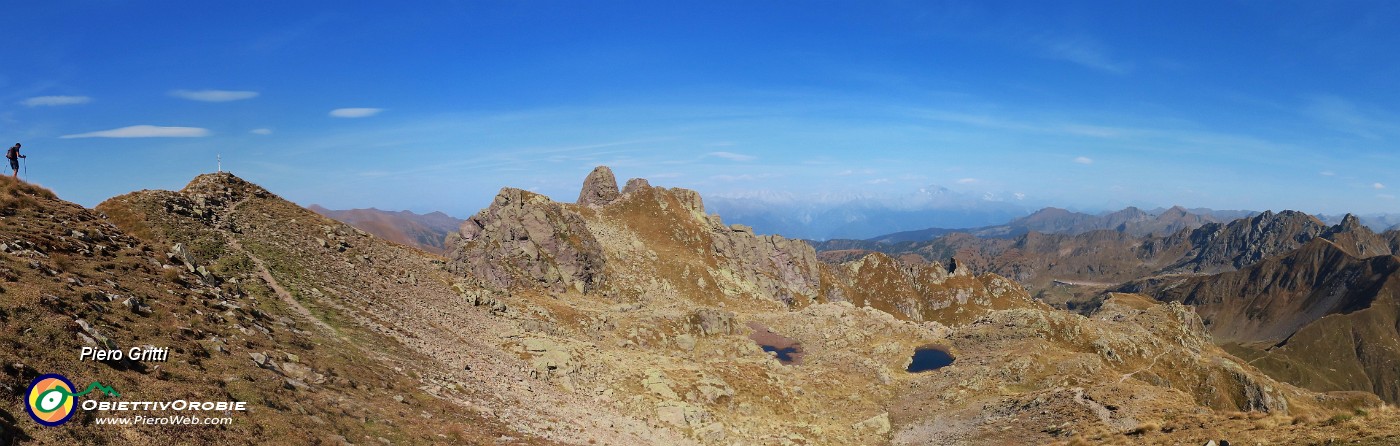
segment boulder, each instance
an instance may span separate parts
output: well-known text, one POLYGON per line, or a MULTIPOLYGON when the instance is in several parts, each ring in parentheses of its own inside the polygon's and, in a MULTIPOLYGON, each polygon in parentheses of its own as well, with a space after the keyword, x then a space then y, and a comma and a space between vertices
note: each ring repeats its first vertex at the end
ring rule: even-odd
POLYGON ((176 243, 167 254, 167 258, 173 261, 183 265, 187 268, 190 273, 195 273, 198 267, 197 262, 192 254, 188 250, 183 243, 176 243))
POLYGON ((696 311, 690 315, 689 320, 691 326, 705 336, 729 334, 735 329, 734 313, 717 309, 703 308, 696 311))
POLYGON ((532 357, 531 364, 534 369, 535 376, 562 376, 576 371, 578 366, 575 362, 570 348, 545 338, 527 338, 522 343, 524 348, 532 357))

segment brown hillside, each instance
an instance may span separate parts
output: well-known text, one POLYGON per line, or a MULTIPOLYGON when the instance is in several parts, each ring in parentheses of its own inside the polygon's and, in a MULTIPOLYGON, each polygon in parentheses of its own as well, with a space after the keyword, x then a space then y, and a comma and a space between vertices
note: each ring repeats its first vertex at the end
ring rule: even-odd
MULTIPOLYGON (((0 444, 205 444, 378 442, 380 438, 403 444, 482 441, 511 435, 522 444, 545 444, 489 416, 419 389, 423 384, 401 365, 422 360, 409 352, 396 356, 404 362, 387 361, 373 350, 402 350, 381 336, 365 336, 352 340, 322 332, 317 324, 277 296, 271 283, 263 282, 251 258, 230 252, 215 255, 224 245, 213 238, 187 241, 178 249, 134 237, 100 213, 55 198, 51 193, 4 178, 0 180, 0 338, 4 374, 0 376, 0 444), (83 398, 104 401, 246 401, 248 412, 213 413, 233 419, 227 426, 148 425, 117 428, 93 424, 96 417, 133 414, 80 411, 61 427, 43 427, 29 420, 21 401, 30 381, 41 373, 62 373, 82 388, 95 380, 116 389, 120 397, 93 394, 83 398), (81 346, 127 349, 145 345, 170 348, 168 361, 78 361, 81 346)), ((195 200, 165 202, 195 223, 212 202, 195 200)), ((159 221, 142 221, 132 227, 147 234, 164 234, 167 227, 159 221)), ((134 413, 154 417, 192 414, 152 411, 134 413)))
POLYGON ((1394 403, 1400 394, 1400 372, 1394 365, 1400 362, 1400 307, 1396 306, 1395 293, 1400 287, 1400 258, 1385 255, 1359 260, 1331 241, 1316 238, 1290 254, 1265 260, 1242 270, 1209 276, 1168 277, 1136 282, 1123 288, 1140 290, 1159 299, 1192 305, 1201 314, 1215 340, 1278 378, 1317 390, 1369 390, 1394 403))

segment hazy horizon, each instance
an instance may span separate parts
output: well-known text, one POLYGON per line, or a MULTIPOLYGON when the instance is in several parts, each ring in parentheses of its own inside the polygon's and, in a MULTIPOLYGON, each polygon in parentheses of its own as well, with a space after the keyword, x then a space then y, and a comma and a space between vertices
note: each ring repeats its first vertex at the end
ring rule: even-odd
POLYGON ((1390 51, 1400 40, 1400 5, 1383 2, 1335 4, 1230 2, 1116 3, 962 2, 853 4, 707 3, 702 5, 538 2, 431 2, 414 5, 153 4, 17 4, 8 22, 15 43, 0 50, 0 133, 24 144, 30 179, 85 207, 136 189, 177 189, 222 158, 224 168, 298 203, 338 209, 374 208, 468 216, 487 205, 501 187, 520 187, 572 202, 583 178, 596 164, 661 185, 694 189, 706 196, 897 197, 937 185, 963 195, 1093 212, 1136 206, 1380 214, 1394 210, 1400 113, 1393 81, 1400 68, 1390 51))

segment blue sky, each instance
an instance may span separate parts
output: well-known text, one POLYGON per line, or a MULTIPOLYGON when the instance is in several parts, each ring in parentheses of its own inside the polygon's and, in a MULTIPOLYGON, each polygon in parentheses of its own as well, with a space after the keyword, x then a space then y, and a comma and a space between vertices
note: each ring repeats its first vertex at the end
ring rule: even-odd
POLYGON ((0 138, 24 142, 30 178, 85 206, 134 189, 177 189, 223 154, 224 167, 297 203, 473 214, 503 186, 522 187, 572 201, 584 175, 596 164, 610 164, 619 175, 716 194, 902 194, 930 185, 1047 205, 1099 211, 1131 205, 1374 213, 1396 211, 1400 153, 1400 2, 696 2, 312 2, 62 1, 17 3, 6 8, 6 44, 0 47, 0 138))

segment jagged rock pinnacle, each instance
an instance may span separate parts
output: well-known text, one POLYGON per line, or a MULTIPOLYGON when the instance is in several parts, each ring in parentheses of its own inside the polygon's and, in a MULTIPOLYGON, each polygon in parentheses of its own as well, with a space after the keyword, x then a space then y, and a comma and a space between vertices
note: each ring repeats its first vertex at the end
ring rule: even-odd
POLYGON ((585 178, 577 203, 581 205, 605 205, 617 199, 620 195, 614 174, 608 166, 598 166, 585 178))

